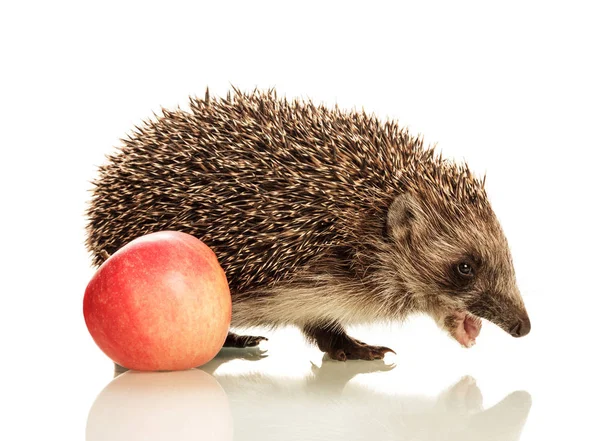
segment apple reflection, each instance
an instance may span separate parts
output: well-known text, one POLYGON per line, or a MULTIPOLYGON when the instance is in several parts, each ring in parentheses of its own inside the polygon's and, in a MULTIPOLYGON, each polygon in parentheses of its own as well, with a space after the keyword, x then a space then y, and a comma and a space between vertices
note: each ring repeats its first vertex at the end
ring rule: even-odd
POLYGON ((227 396, 215 378, 203 371, 196 369, 176 372, 142 372, 128 371, 116 377, 98 396, 89 412, 86 430, 86 441, 155 440, 203 440, 228 441, 232 439, 232 425, 230 408, 227 396))

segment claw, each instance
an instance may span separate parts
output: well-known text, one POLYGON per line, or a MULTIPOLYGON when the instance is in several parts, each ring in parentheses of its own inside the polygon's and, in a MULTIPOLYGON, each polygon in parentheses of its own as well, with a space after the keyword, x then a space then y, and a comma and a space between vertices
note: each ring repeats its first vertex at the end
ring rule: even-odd
POLYGON ((384 350, 384 353, 386 353, 390 352, 394 354, 395 355, 397 355, 395 351, 393 349, 386 347, 380 347, 383 352, 384 350))
POLYGON ((268 341, 268 338, 260 336, 256 336, 258 337, 251 337, 245 342, 245 346, 248 347, 254 347, 259 345, 261 341, 268 341))

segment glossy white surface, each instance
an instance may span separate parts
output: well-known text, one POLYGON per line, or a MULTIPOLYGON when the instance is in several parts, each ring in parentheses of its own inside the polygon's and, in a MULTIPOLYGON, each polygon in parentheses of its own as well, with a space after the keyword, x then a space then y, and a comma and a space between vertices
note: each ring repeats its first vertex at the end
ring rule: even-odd
MULTIPOLYGON (((40 361, 33 365, 12 363, 4 375, 3 398, 10 406, 10 416, 0 430, 23 439, 61 431, 68 439, 105 440, 203 439, 226 440, 294 439, 324 440, 328 439, 485 440, 594 439, 599 434, 595 417, 600 389, 596 348, 585 342, 570 342, 544 313, 552 310, 535 302, 528 303, 535 326, 528 338, 514 339, 486 322, 477 346, 466 350, 440 332, 429 318, 415 318, 401 327, 384 325, 352 329, 352 334, 365 341, 392 346, 399 355, 387 354, 385 361, 362 361, 336 362, 323 357, 316 348, 306 345, 297 330, 284 329, 268 334, 270 339, 257 349, 223 349, 214 360, 197 370, 162 373, 125 372, 113 379, 113 366, 86 335, 81 322, 73 327, 70 338, 53 347, 41 346, 23 359, 40 361)), ((579 329, 585 336, 594 332, 591 325, 580 324, 579 329)), ((51 338, 40 335, 38 341, 47 344, 51 338)))
POLYGON ((598 11, 595 2, 359 2, 213 2, 101 2, 58 1, 0 3, 0 246, 0 330, 2 366, 0 393, 2 440, 274 439, 539 440, 600 440, 598 424, 600 291, 598 287, 600 236, 598 232, 600 84, 598 11), (359 108, 398 120, 451 158, 466 159, 476 174, 487 172, 486 189, 512 247, 517 276, 533 324, 530 336, 516 340, 486 322, 475 347, 465 351, 422 316, 405 323, 351 329, 352 336, 397 350, 382 362, 330 362, 292 328, 263 333, 271 339, 258 351, 225 351, 200 371, 153 374, 127 373, 113 381, 113 366, 88 335, 82 316, 83 291, 93 272, 85 247, 83 211, 97 167, 134 125, 164 107, 185 106, 188 94, 203 95, 207 85, 214 95, 224 95, 231 85, 244 89, 276 87, 280 95, 310 97, 319 102, 359 108))

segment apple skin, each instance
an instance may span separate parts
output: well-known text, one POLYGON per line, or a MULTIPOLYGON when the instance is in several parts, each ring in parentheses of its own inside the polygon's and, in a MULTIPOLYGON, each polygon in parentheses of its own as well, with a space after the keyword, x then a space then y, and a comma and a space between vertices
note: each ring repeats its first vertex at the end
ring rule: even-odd
POLYGON ((222 347, 227 335, 231 319, 231 297, 226 277, 213 251, 199 239, 185 233, 173 231, 162 231, 137 238, 120 249, 101 265, 90 281, 85 292, 83 310, 86 325, 95 342, 106 355, 121 366, 140 371, 183 370, 202 365, 212 359, 222 347))

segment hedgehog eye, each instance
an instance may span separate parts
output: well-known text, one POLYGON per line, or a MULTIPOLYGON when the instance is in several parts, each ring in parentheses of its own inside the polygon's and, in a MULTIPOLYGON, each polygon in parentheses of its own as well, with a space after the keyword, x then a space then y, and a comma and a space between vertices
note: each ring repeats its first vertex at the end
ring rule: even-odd
POLYGON ((473 268, 471 265, 465 262, 462 262, 457 265, 457 269, 460 275, 467 277, 471 277, 474 275, 473 268))

